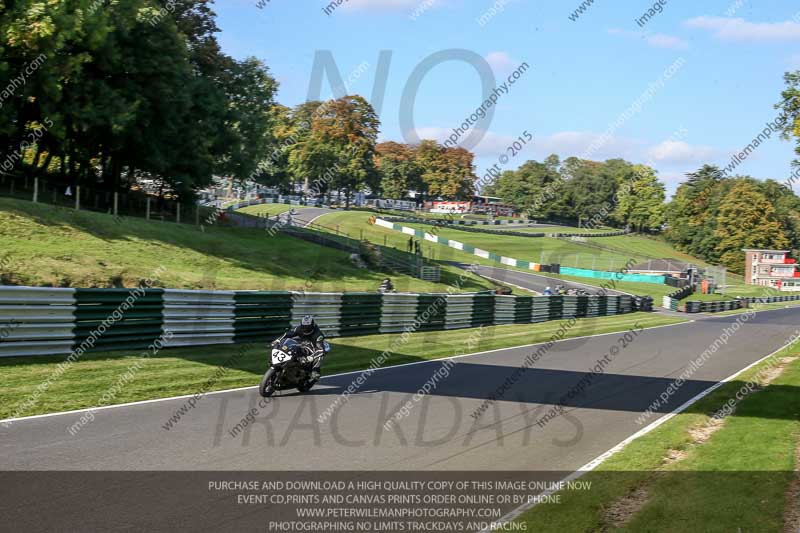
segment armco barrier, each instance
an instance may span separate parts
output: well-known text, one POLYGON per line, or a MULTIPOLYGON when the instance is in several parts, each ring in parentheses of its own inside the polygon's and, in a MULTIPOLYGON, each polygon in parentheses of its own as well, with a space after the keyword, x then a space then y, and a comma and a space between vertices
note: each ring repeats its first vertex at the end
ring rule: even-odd
POLYGON ((15 287, 0 286, 0 356, 23 356, 68 354, 76 350, 81 354, 96 351, 144 349, 165 332, 172 332, 167 347, 195 346, 268 341, 278 336, 307 313, 313 315, 328 336, 348 336, 467 328, 489 325, 533 323, 574 317, 578 318, 620 314, 636 311, 636 302, 631 296, 566 296, 518 297, 487 292, 466 294, 420 294, 330 293, 244 291, 202 291, 159 289, 74 289, 15 287))
POLYGON ((800 301, 800 295, 788 295, 786 296, 763 297, 745 298, 739 298, 735 300, 715 301, 692 301, 686 302, 685 307, 687 313, 698 313, 703 312, 712 313, 749 307, 753 304, 763 304, 796 301, 800 301))
POLYGON ((0 286, 0 357, 16 355, 45 355, 69 353, 73 347, 75 335, 75 321, 76 301, 74 289, 62 289, 0 286))

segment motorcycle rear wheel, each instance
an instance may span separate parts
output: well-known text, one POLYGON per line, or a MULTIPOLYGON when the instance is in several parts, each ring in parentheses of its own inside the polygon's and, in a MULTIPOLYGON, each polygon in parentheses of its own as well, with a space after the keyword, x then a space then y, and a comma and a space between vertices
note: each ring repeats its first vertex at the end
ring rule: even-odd
POLYGON ((273 381, 276 374, 276 370, 274 367, 270 367, 264 375, 260 383, 259 388, 259 394, 263 397, 269 397, 274 393, 275 389, 273 381))

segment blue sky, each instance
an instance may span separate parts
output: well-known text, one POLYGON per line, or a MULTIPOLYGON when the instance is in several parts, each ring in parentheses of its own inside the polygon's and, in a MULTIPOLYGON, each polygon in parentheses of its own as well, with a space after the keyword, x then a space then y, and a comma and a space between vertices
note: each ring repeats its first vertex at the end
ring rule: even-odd
MULTIPOLYGON (((555 2, 508 0, 348 0, 327 15, 322 9, 329 1, 269 0, 261 10, 254 0, 219 0, 216 6, 222 49, 236 57, 255 56, 264 61, 281 84, 278 99, 284 105, 295 105, 307 99, 315 53, 330 50, 344 80, 349 79, 349 92, 371 97, 381 50, 392 50, 381 115, 381 140, 405 141, 400 121, 402 95, 412 72, 426 57, 443 50, 466 49, 487 60, 499 85, 523 62, 530 67, 498 100, 492 120, 473 126, 486 131, 482 141, 473 147, 479 174, 496 162, 512 142, 528 130, 535 139, 501 167, 510 170, 529 159, 541 160, 551 153, 602 160, 616 156, 655 167, 671 193, 686 173, 709 161, 724 168, 732 154, 740 151, 778 114, 773 108, 783 87, 783 72, 800 68, 800 3, 787 1, 732 0, 693 2, 662 0, 662 10, 640 27, 636 22, 655 2, 595 0, 574 22, 570 18, 580 1, 555 2), (482 26, 477 20, 495 10, 482 26)), ((447 61, 434 66, 420 84, 412 115, 420 137, 443 140, 483 103, 482 81, 474 67, 462 61, 447 61)), ((735 171, 759 178, 788 179, 794 146, 774 134, 735 171)), ((328 98, 334 94, 326 77, 321 97, 328 98)))

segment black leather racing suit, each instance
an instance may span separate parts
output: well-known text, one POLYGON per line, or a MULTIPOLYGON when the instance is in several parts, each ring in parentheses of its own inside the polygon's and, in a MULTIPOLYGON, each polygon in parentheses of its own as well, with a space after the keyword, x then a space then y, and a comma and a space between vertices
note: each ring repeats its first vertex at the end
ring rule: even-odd
MULTIPOLYGON (((307 333, 303 333, 303 326, 299 325, 285 334, 285 338, 293 338, 303 342, 307 342, 310 344, 314 351, 323 351, 325 336, 319 327, 315 324, 313 329, 307 333)), ((320 371, 324 357, 318 357, 315 362, 312 370, 319 373, 320 371)))

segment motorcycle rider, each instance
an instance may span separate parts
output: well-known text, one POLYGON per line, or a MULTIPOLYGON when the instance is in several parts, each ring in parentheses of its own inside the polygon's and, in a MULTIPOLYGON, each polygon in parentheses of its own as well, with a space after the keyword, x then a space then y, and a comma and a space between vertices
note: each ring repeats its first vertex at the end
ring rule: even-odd
POLYGON ((306 315, 301 319, 301 324, 289 331, 283 336, 286 338, 295 338, 302 342, 308 342, 314 351, 314 355, 321 354, 316 359, 311 371, 311 380, 317 380, 320 376, 320 372, 324 355, 324 344, 325 336, 311 315, 306 315))
POLYGON ((390 293, 395 292, 395 288, 390 278, 385 278, 382 282, 377 292, 384 293, 390 293))

